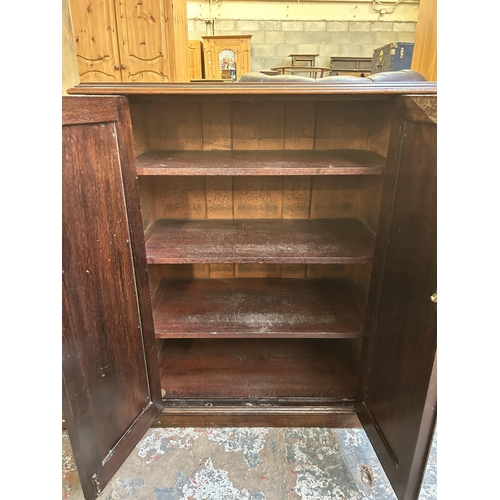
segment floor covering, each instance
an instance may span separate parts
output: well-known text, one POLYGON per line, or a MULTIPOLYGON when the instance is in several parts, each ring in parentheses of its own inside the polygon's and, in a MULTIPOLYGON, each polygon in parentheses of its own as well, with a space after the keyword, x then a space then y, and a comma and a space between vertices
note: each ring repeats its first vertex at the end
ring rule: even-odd
MULTIPOLYGON (((131 499, 136 500, 359 500, 363 499, 386 500, 397 500, 390 484, 363 429, 309 428, 267 428, 153 428, 148 431, 100 495, 103 500, 131 499)), ((62 500, 84 500, 66 430, 62 433, 62 500)), ((437 432, 434 439, 419 500, 437 500, 437 432)))

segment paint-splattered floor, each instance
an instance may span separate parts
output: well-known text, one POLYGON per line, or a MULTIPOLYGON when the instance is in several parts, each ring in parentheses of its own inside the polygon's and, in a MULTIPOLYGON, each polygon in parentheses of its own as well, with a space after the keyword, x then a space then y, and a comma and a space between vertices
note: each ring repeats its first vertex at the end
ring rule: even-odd
MULTIPOLYGON (((149 430, 101 494, 104 500, 126 499, 143 500, 358 500, 364 499, 397 500, 364 431, 359 429, 305 428, 156 428, 149 430)), ((73 461, 67 432, 63 431, 63 478, 62 498, 68 500, 84 500, 73 461)), ((437 469, 436 460, 437 437, 435 436, 419 500, 436 500, 437 469)))

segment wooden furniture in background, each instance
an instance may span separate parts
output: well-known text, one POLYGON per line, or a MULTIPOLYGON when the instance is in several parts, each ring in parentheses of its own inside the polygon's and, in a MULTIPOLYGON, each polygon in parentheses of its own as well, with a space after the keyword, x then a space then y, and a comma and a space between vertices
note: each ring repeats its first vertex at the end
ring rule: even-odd
POLYGON ((97 82, 101 81, 114 82, 124 81, 133 82, 162 82, 189 81, 187 15, 186 0, 144 0, 139 3, 125 2, 118 0, 110 0, 82 2, 81 0, 70 0, 73 30, 80 77, 81 82, 97 82))
POLYGON ((320 54, 289 54, 289 57, 291 57, 291 65, 294 66, 302 65, 315 66, 315 61, 316 57, 320 54))
POLYGON ((189 80, 198 80, 203 79, 203 49, 202 42, 198 40, 188 40, 189 62, 189 80))
POLYGON ((209 80, 216 80, 220 79, 229 80, 231 79, 236 80, 243 74, 251 71, 250 48, 250 40, 253 35, 225 35, 223 36, 202 36, 203 44, 205 78, 209 80), (226 50, 233 51, 235 56, 235 71, 232 75, 230 69, 221 68, 220 53, 226 50))
POLYGON ((270 69, 280 72, 278 73, 282 75, 289 73, 293 75, 298 74, 305 73, 309 73, 309 76, 313 78, 322 78, 326 72, 330 72, 330 68, 326 67, 300 66, 279 66, 270 69))
POLYGON ((437 81, 437 0, 420 0, 415 39, 415 44, 412 62, 411 69, 418 71, 426 77, 430 81, 437 81))
MULTIPOLYGON (((290 54, 289 57, 291 57, 291 66, 306 66, 315 67, 315 63, 316 57, 320 54, 290 54)), ((309 76, 315 78, 317 77, 317 72, 311 71, 309 76)))
MULTIPOLYGON (((153 395, 139 369, 130 371, 128 357, 150 359, 159 366, 149 383, 163 392, 162 409, 155 426, 344 426, 363 425, 400 500, 416 499, 435 420, 436 305, 431 297, 436 291, 436 85, 407 82, 399 84, 252 84, 80 85, 69 93, 104 94, 100 97, 68 97, 71 111, 95 121, 70 135, 71 150, 78 160, 110 166, 68 172, 86 183, 64 182, 65 253, 72 256, 73 267, 65 265, 64 280, 76 280, 64 308, 72 318, 89 320, 69 335, 75 354, 63 367, 71 396, 78 397, 80 385, 98 398, 108 418, 99 418, 92 406, 67 425, 74 449, 85 444, 78 439, 88 426, 103 427, 93 457, 74 455, 89 500, 95 497, 95 480, 103 487, 109 479, 107 421, 117 419, 123 432, 135 411, 146 408, 153 395), (105 141, 115 123, 107 114, 126 100, 105 94, 127 95, 134 135, 123 105, 117 142, 124 165, 109 158, 114 150, 105 141), (138 335, 138 327, 146 337, 145 346, 128 347, 138 335), (94 359, 101 344, 110 359, 94 359), (118 317, 118 327, 101 322, 118 317), (87 189, 96 203, 89 204, 84 195, 87 189), (127 366, 124 374, 105 370, 127 366), (134 281, 139 295, 134 303, 134 281), (76 369, 85 361, 87 370, 76 369)), ((124 457, 113 454, 113 467, 124 457)))
POLYGON ((372 63, 372 57, 330 57, 330 76, 339 75, 345 75, 358 76, 362 77, 367 76, 371 73, 372 63))

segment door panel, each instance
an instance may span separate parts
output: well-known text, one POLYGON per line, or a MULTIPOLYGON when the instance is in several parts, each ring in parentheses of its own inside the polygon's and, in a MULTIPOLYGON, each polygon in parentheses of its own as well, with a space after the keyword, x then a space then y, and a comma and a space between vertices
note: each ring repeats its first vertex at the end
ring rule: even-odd
POLYGON ((431 297, 437 291, 436 220, 436 106, 435 97, 401 97, 398 112, 391 136, 386 175, 374 261, 374 274, 371 287, 367 315, 369 319, 367 327, 368 337, 363 354, 363 365, 366 369, 362 387, 358 395, 358 413, 399 499, 412 499, 417 498, 436 415, 435 365, 437 308, 431 297))
POLYGON ((99 487, 103 488, 151 424, 161 409, 159 375, 154 347, 154 334, 146 271, 143 239, 133 158, 130 148, 132 143, 130 123, 126 98, 63 97, 63 173, 62 178, 63 244, 63 409, 79 475, 86 498, 95 498, 99 487))
POLYGON ((113 0, 101 1, 90 0, 84 3, 78 0, 70 0, 72 21, 80 78, 81 82, 92 82, 101 81, 108 82, 121 81, 121 76, 119 50, 116 33, 115 9, 113 0))
POLYGON ((121 52, 123 81, 171 81, 170 60, 169 48, 167 44, 167 2, 163 0, 143 0, 139 2, 132 2, 116 1, 119 38, 122 42, 121 52))

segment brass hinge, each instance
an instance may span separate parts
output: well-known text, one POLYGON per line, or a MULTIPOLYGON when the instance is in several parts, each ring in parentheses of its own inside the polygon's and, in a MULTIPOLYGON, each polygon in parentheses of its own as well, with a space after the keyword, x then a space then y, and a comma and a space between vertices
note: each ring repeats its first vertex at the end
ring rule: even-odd
POLYGON ((437 292, 433 293, 430 297, 430 299, 432 302, 437 304, 437 292))
POLYGON ((100 497, 101 491, 100 484, 96 473, 94 473, 91 478, 94 484, 95 489, 98 497, 99 495, 100 497))

